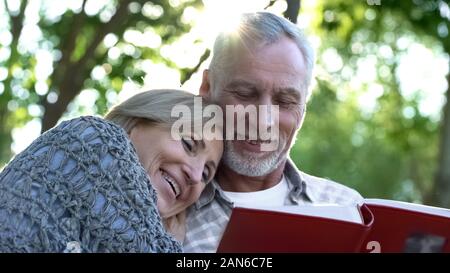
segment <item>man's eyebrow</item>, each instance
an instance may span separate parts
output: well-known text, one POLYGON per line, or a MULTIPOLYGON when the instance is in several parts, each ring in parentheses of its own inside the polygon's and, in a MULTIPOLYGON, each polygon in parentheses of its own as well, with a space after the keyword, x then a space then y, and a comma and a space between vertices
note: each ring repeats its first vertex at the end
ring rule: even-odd
POLYGON ((301 92, 299 89, 291 87, 286 87, 284 88, 279 88, 277 93, 280 95, 288 95, 293 97, 299 102, 301 102, 301 92))
POLYGON ((235 80, 229 83, 225 86, 225 89, 230 89, 232 90, 238 88, 246 88, 252 90, 256 90, 258 89, 256 85, 253 83, 248 81, 242 80, 235 80))

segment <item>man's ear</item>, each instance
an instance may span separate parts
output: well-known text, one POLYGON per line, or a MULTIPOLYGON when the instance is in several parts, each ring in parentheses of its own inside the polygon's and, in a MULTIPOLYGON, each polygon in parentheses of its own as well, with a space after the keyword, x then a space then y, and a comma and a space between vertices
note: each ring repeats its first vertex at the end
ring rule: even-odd
POLYGON ((199 95, 203 97, 204 98, 208 99, 211 97, 211 93, 209 79, 209 70, 207 69, 206 68, 203 72, 202 78, 202 82, 200 86, 199 93, 199 95))

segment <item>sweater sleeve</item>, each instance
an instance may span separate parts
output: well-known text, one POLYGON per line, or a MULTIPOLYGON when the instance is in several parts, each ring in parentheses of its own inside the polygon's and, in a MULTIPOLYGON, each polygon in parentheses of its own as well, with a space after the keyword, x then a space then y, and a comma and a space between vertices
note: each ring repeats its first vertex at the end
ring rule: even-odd
POLYGON ((150 183, 148 175, 139 162, 135 151, 126 134, 120 127, 98 118, 90 117, 82 117, 61 124, 43 135, 12 161, 0 175, 0 223, 1 251, 52 252, 61 252, 74 242, 80 245, 83 252, 181 252, 181 246, 164 230, 156 204, 156 193, 150 183))

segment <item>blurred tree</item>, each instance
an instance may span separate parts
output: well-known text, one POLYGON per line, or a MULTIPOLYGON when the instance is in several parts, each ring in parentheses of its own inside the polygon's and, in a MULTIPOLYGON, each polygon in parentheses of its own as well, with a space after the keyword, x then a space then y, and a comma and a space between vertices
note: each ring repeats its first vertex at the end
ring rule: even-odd
POLYGON ((401 88, 398 73, 398 65, 408 49, 400 42, 407 40, 422 44, 448 59, 450 51, 450 40, 448 36, 450 13, 448 1, 381 1, 324 1, 316 6, 313 32, 323 39, 318 55, 318 84, 309 107, 305 127, 299 135, 300 140, 290 155, 305 169, 322 176, 329 176, 359 189, 365 196, 401 199, 408 201, 417 201, 450 208, 450 129, 449 120, 450 104, 448 99, 450 91, 446 91, 447 99, 440 122, 420 111, 424 90, 417 90, 414 96, 407 98, 401 88), (359 87, 351 86, 353 78, 368 78, 359 87), (374 70, 363 71, 363 63, 374 63, 374 70), (442 136, 439 143, 439 127, 442 136), (375 102, 372 108, 366 105, 375 102), (436 169, 437 174, 434 182, 433 178, 436 169))
MULTIPOLYGON (((390 198, 450 207, 450 115, 449 90, 441 119, 421 112, 425 90, 418 90, 411 96, 406 96, 398 76, 402 58, 407 55, 411 44, 422 44, 439 56, 448 56, 450 40, 448 36, 450 12, 448 1, 436 0, 391 1, 387 0, 348 1, 344 0, 311 2, 296 0, 286 0, 285 17, 296 23, 301 6, 302 13, 313 18, 309 30, 321 40, 317 55, 316 86, 309 104, 304 127, 298 135, 299 140, 291 151, 291 157, 302 169, 313 174, 334 179, 357 189, 366 197, 390 198)), ((20 127, 33 118, 42 119, 42 131, 52 127, 70 106, 81 91, 94 96, 94 113, 104 113, 128 79, 142 84, 149 62, 155 64, 162 63, 179 71, 181 83, 187 80, 210 55, 208 49, 198 56, 199 64, 181 68, 164 54, 163 46, 176 42, 191 27, 184 16, 190 8, 200 6, 200 0, 106 1, 83 0, 64 2, 53 0, 3 0, 3 14, 0 18, 0 164, 10 159, 11 129, 20 127)), ((268 6, 277 6, 285 0, 270 0, 268 6)))
MULTIPOLYGON (((428 36, 439 43, 448 56, 450 56, 450 40, 449 36, 450 22, 450 5, 448 0, 439 0, 427 1, 423 0, 405 1, 401 2, 389 0, 382 3, 383 7, 379 10, 381 14, 391 12, 399 16, 400 20, 406 21, 409 26, 414 28, 417 35, 428 36)), ((447 77, 447 86, 446 97, 447 99, 442 112, 442 122, 440 128, 441 136, 439 148, 439 159, 434 188, 434 198, 433 202, 446 207, 450 207, 450 71, 447 77)), ((450 68, 450 57, 448 65, 450 68)))
MULTIPOLYGON (((4 162, 11 157, 11 130, 16 127, 20 127, 34 117, 42 120, 42 133, 55 125, 70 104, 82 90, 90 90, 96 94, 95 112, 104 113, 108 106, 108 96, 112 96, 120 91, 124 82, 128 79, 142 84, 145 73, 142 68, 142 61, 147 60, 179 69, 181 80, 186 80, 196 68, 178 68, 172 61, 161 56, 160 51, 161 46, 171 44, 190 29, 191 25, 182 18, 186 7, 197 8, 202 4, 200 0, 171 1, 161 0, 146 1, 142 0, 120 0, 103 1, 85 0, 66 2, 51 0, 34 1, 20 0, 15 1, 4 0, 2 22, 0 29, 0 35, 10 39, 0 39, 0 68, 8 69, 5 74, 0 71, 0 162, 4 162)), ((206 58, 210 52, 206 51, 202 59, 206 58)))
POLYGON ((286 10, 283 15, 285 15, 283 16, 291 21, 291 22, 296 23, 297 23, 297 20, 299 12, 301 8, 301 1, 299 0, 286 0, 287 4, 287 6, 286 10))

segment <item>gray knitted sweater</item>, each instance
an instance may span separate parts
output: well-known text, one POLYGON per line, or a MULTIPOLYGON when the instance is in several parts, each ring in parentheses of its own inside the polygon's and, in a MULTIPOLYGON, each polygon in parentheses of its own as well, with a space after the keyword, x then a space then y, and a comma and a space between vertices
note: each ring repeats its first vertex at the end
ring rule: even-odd
POLYGON ((112 123, 96 117, 82 117, 64 122, 40 136, 25 150, 16 156, 0 174, 0 252, 62 252, 70 250, 74 245, 80 247, 82 252, 181 252, 181 245, 165 232, 156 205, 156 192, 152 187, 145 170, 139 162, 136 152, 123 129, 112 123))

